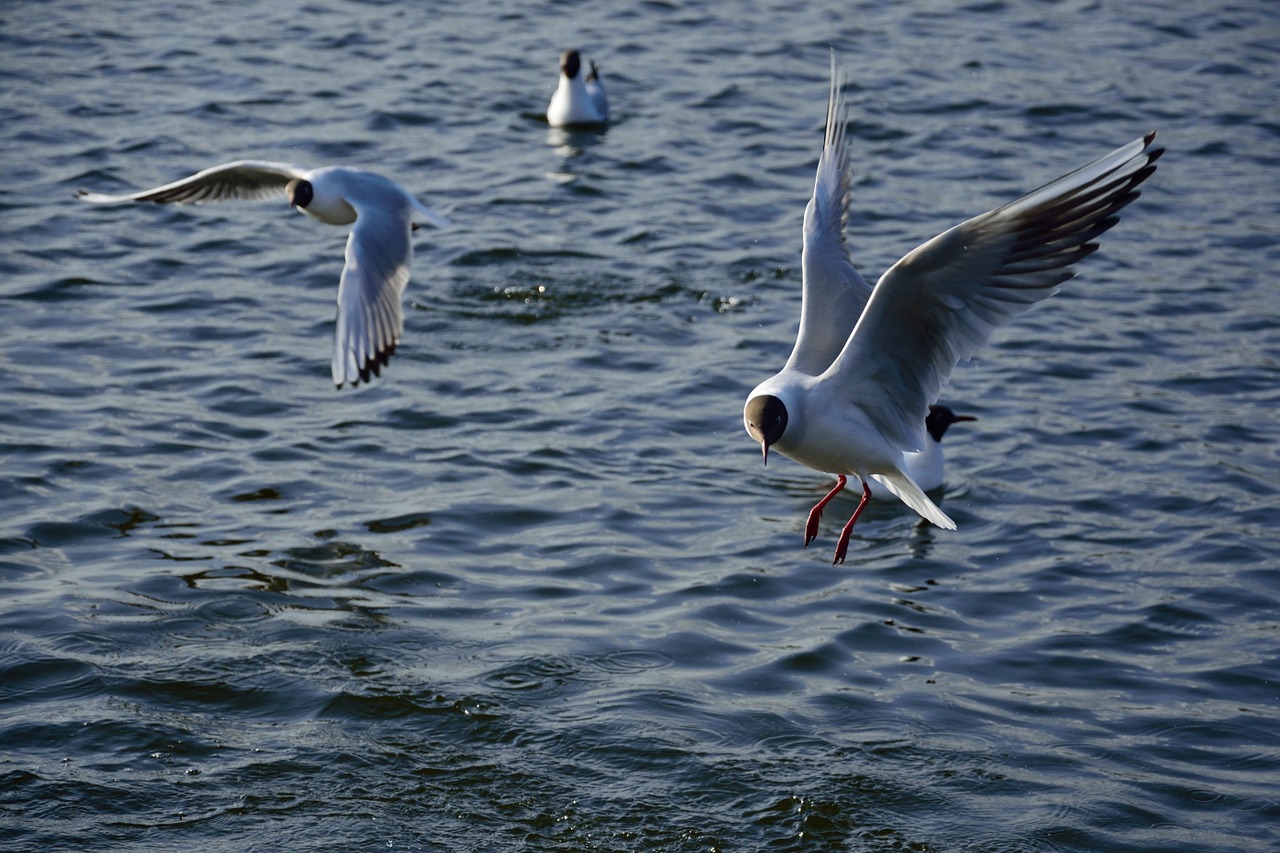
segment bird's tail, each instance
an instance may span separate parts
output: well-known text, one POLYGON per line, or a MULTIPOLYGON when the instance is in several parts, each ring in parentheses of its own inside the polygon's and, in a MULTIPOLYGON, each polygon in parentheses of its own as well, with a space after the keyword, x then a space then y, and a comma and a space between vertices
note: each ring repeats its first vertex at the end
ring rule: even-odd
POLYGON ((956 529, 956 523, 936 505, 930 499, 908 475, 899 471, 886 474, 871 474, 872 479, 881 484, 920 515, 939 527, 950 530, 956 529))

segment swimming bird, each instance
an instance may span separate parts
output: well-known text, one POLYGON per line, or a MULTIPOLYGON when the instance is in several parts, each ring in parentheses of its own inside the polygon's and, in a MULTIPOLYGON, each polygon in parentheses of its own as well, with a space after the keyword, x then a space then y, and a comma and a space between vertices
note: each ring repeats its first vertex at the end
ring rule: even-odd
POLYGON ((339 390, 349 381, 353 387, 378 375, 394 352, 404 329, 401 297, 410 276, 412 252, 411 231, 418 228, 417 220, 439 228, 449 224, 446 218, 426 207, 392 180, 370 171, 341 167, 313 169, 270 161, 241 160, 214 166, 177 181, 153 189, 122 195, 108 195, 81 190, 77 195, 83 201, 102 205, 138 201, 187 204, 227 200, 254 200, 285 195, 291 207, 312 218, 331 225, 353 225, 345 250, 345 264, 339 282, 332 377, 339 390))
MULTIPOLYGON (((925 430, 928 437, 920 451, 904 453, 902 465, 903 469, 919 487, 922 491, 929 492, 940 488, 944 481, 945 461, 942 445, 942 440, 949 427, 955 423, 976 421, 975 416, 959 415, 947 406, 935 404, 930 406, 925 421, 925 430)), ((888 489, 872 478, 868 483, 873 498, 882 499, 895 497, 888 489)))
POLYGON ((927 410, 959 361, 968 359, 986 344, 994 330, 1033 304, 1051 296, 1073 273, 1071 266, 1099 248, 1095 240, 1119 221, 1116 213, 1139 196, 1137 187, 1152 174, 1163 149, 1153 147, 1154 131, 1014 201, 966 221, 930 239, 897 261, 872 287, 853 269, 844 237, 850 187, 841 73, 833 52, 825 138, 813 194, 804 212, 801 317, 796 343, 783 369, 750 392, 744 408, 745 431, 761 446, 766 465, 770 448, 813 469, 837 476, 835 487, 810 511, 805 528, 805 547, 816 537, 822 511, 852 476, 861 481, 863 497, 838 538, 833 564, 844 562, 852 529, 871 495, 868 480, 876 481, 934 525, 953 530, 956 524, 932 502, 904 466, 903 454, 927 448, 924 427, 927 410))
POLYGON ((570 49, 563 52, 560 59, 560 73, 557 86, 547 110, 547 121, 551 127, 599 126, 607 123, 609 119, 609 109, 604 86, 595 63, 590 63, 590 70, 583 74, 581 55, 576 49, 570 49))

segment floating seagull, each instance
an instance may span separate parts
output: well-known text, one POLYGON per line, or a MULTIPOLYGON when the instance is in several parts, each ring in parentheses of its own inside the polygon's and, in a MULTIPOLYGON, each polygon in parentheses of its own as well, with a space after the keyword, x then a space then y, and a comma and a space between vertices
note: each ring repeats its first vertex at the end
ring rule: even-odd
MULTIPOLYGON (((944 481, 944 456, 941 442, 947 430, 955 423, 976 421, 976 417, 956 414, 949 407, 937 404, 929 406, 929 413, 925 420, 925 430, 928 436, 921 451, 904 453, 902 468, 923 491, 928 492, 940 488, 944 481)), ((868 482, 873 498, 882 499, 896 496, 874 479, 868 482)))
POLYGON ((85 202, 106 204, 141 201, 184 204, 228 200, 253 200, 286 195, 290 205, 310 217, 332 225, 354 225, 348 239, 339 288, 332 379, 339 389, 349 381, 353 387, 377 375, 392 355, 403 331, 402 294, 409 279, 412 250, 410 232, 418 227, 415 218, 438 228, 449 224, 447 219, 424 206, 396 183, 376 173, 336 166, 311 170, 295 165, 265 161, 241 160, 208 168, 194 175, 154 189, 123 195, 108 195, 81 191, 76 195, 85 202))
POLYGON ((852 528, 871 495, 867 480, 872 478, 930 522, 949 530, 956 524, 931 501, 904 468, 903 453, 927 448, 923 430, 926 412, 957 363, 977 353, 995 329, 1031 305, 1052 295, 1073 273, 1070 266, 1099 248, 1094 241, 1118 221, 1117 212, 1140 195, 1135 188, 1152 174, 1163 149, 1152 147, 1154 131, 1012 202, 953 227, 911 251, 891 267, 872 289, 852 267, 845 240, 849 188, 842 81, 833 53, 825 144, 818 166, 814 195, 804 211, 801 319, 796 343, 783 370, 756 387, 745 402, 744 423, 748 434, 761 445, 766 465, 770 448, 809 467, 836 475, 837 485, 809 512, 804 545, 816 538, 821 512, 853 475, 862 483, 863 497, 839 536, 833 564, 844 562, 852 528))
POLYGON ((563 52, 560 61, 560 74, 557 86, 547 110, 547 121, 551 127, 596 126, 608 123, 609 111, 606 94, 595 63, 591 63, 589 72, 582 74, 582 61, 578 51, 571 49, 563 52))

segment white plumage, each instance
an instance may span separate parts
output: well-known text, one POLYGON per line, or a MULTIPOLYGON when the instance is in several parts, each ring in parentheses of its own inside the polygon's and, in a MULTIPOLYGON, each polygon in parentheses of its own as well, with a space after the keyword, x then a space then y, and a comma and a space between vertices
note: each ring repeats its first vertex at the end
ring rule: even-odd
POLYGON ((852 267, 844 237, 849 188, 842 79, 833 53, 826 136, 813 194, 804 214, 801 319, 796 343, 784 368, 751 391, 743 411, 747 433, 762 446, 766 462, 771 448, 794 460, 837 477, 837 486, 811 511, 806 527, 805 546, 816 536, 821 511, 852 475, 861 481, 864 497, 839 536, 834 563, 843 562, 851 530, 871 493, 867 481, 874 480, 935 525, 952 530, 956 524, 932 502, 904 467, 904 454, 926 448, 925 416, 955 365, 985 345, 994 330, 1031 305, 1052 295, 1072 274, 1071 265, 1098 249, 1095 240, 1119 220, 1115 213, 1139 196, 1136 187, 1150 176, 1163 149, 1152 148, 1153 132, 1008 204, 959 224, 917 247, 892 266, 872 288, 852 267))
POLYGON ((588 71, 584 68, 579 51, 567 50, 561 54, 559 79, 547 110, 547 121, 551 127, 586 127, 606 124, 609 119, 609 108, 606 93, 596 65, 592 62, 588 71))
POLYGON ((191 176, 157 188, 124 195, 108 195, 81 191, 78 197, 87 202, 105 204, 141 201, 160 203, 200 203, 227 200, 254 200, 286 195, 291 205, 310 217, 332 225, 354 225, 348 239, 339 286, 332 377, 338 389, 348 382, 353 386, 378 375, 393 353, 403 331, 402 294, 409 279, 412 254, 411 231, 416 228, 415 219, 440 228, 448 224, 448 220, 429 209, 393 181, 373 172, 341 167, 313 169, 270 161, 240 160, 208 168, 191 176))

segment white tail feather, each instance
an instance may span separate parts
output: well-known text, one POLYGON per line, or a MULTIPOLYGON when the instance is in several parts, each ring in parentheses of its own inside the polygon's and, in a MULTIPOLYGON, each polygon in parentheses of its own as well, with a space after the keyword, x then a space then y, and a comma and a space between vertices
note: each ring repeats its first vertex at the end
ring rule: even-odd
POLYGON ((939 527, 954 531, 958 525, 936 505, 929 498, 909 476, 901 472, 894 472, 890 474, 872 474, 871 478, 881 484, 920 515, 939 527))

